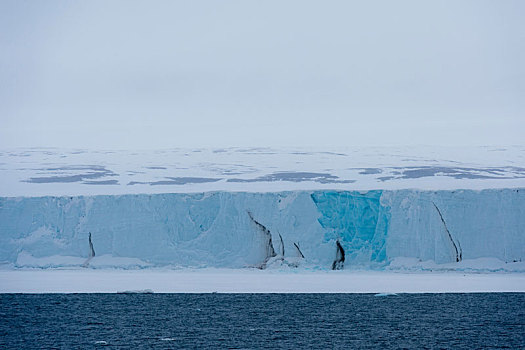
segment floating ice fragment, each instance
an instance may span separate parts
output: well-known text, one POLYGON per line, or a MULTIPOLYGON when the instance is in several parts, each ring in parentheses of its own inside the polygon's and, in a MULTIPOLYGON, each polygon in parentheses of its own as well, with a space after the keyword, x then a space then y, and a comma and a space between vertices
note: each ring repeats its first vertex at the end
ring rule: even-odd
POLYGON ((378 293, 373 296, 380 297, 393 296, 397 296, 397 293, 390 293, 386 292, 388 293, 378 293))
POLYGON ((143 290, 131 290, 121 291, 117 291, 117 294, 152 294, 154 293, 153 290, 149 289, 145 289, 143 290))

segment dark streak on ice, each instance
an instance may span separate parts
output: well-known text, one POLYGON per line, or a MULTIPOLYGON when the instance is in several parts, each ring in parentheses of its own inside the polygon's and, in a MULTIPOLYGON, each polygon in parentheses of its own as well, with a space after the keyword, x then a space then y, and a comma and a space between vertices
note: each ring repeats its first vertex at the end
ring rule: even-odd
POLYGON ((344 249, 340 243, 338 239, 336 242, 337 249, 336 253, 336 257, 332 265, 332 270, 339 270, 343 269, 344 265, 345 257, 345 253, 344 249))
POLYGON ((89 244, 90 252, 89 257, 91 258, 95 256, 96 255, 94 249, 92 241, 92 236, 90 231, 89 234, 89 244))
POLYGON ((133 181, 128 183, 127 185, 144 184, 153 185, 151 186, 160 185, 180 185, 196 183, 205 183, 216 182, 222 180, 221 178, 211 178, 189 177, 167 177, 168 180, 164 180, 151 182, 141 182, 133 181))
POLYGON ((119 184, 118 180, 104 180, 102 181, 84 181, 83 184, 92 185, 117 185, 119 184))
POLYGON ((394 176, 385 176, 381 177, 376 178, 381 181, 386 181, 391 180, 395 178, 394 176))
POLYGON ((285 253, 285 249, 283 239, 280 233, 278 233, 280 239, 281 249, 281 256, 284 257, 285 253))
POLYGON ((462 252, 461 247, 458 240, 458 244, 460 248, 458 252, 458 247, 455 242, 448 228, 440 210, 434 202, 432 202, 432 203, 437 211, 443 224, 449 239, 451 242, 454 248, 456 257, 456 262, 460 262, 462 259, 462 252))
POLYGON ((270 258, 277 256, 272 241, 272 237, 270 231, 263 225, 256 220, 254 218, 251 212, 247 211, 248 215, 250 218, 252 222, 254 222, 257 227, 262 231, 266 238, 265 248, 266 252, 266 256, 264 262, 258 267, 261 269, 265 269, 267 263, 270 258))
POLYGON ((108 176, 115 176, 119 175, 113 172, 114 171, 109 170, 102 166, 78 166, 74 167, 64 167, 48 168, 44 170, 50 171, 59 172, 75 170, 86 170, 87 172, 81 174, 67 175, 58 175, 42 177, 33 177, 22 182, 37 183, 67 183, 80 182, 86 180, 92 179, 96 179, 108 176))
POLYGON ((298 244, 294 242, 295 243, 293 243, 301 257, 302 258, 304 259, 305 258, 301 250, 300 249, 298 244))
POLYGON ((274 173, 258 177, 254 179, 228 179, 227 182, 239 182, 243 183, 256 182, 269 182, 282 181, 295 182, 312 181, 322 183, 352 183, 356 180, 340 180, 339 177, 326 173, 304 172, 286 172, 274 172, 274 173))
MULTIPOLYGON (((441 176, 451 177, 457 179, 502 179, 525 178, 525 168, 517 167, 509 167, 493 168, 495 167, 483 168, 455 167, 444 167, 422 166, 420 167, 392 167, 386 169, 397 169, 391 172, 392 175, 401 175, 399 176, 390 176, 378 177, 377 179, 381 181, 385 181, 393 179, 414 179, 426 177, 441 176)), ((360 174, 365 174, 364 172, 360 172, 360 174)))
POLYGON ((89 236, 88 240, 89 246, 89 254, 88 258, 82 265, 82 267, 86 268, 88 267, 91 260, 95 257, 95 253, 93 245, 92 240, 91 232, 89 232, 89 236))

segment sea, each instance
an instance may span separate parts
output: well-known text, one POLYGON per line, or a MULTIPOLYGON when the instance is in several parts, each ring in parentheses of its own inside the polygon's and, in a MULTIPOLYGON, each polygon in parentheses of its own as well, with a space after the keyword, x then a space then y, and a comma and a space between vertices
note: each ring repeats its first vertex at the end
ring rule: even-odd
POLYGON ((170 294, 127 293, 123 294, 0 294, 0 349, 92 349, 104 347, 110 349, 504 349, 525 349, 525 293, 408 294, 170 294))

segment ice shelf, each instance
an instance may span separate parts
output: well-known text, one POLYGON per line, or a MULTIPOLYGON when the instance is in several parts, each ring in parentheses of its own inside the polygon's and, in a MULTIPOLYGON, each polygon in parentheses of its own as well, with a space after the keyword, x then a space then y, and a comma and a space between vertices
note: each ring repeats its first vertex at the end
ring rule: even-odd
POLYGON ((338 241, 344 250, 344 269, 440 269, 507 271, 525 271, 525 189, 488 189, 483 191, 465 190, 422 191, 416 190, 337 191, 333 190, 255 193, 243 192, 225 192, 122 195, 0 198, 0 263, 8 267, 72 267, 85 266, 90 268, 115 267, 119 268, 190 267, 241 268, 245 267, 278 268, 330 269, 336 257, 338 241), (275 254, 268 256, 269 243, 275 254))

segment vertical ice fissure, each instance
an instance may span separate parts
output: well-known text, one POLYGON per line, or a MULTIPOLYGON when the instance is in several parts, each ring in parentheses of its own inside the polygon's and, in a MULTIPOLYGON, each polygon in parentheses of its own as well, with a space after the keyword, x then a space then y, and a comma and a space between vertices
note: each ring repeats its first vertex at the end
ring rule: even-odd
POLYGON ((293 243, 301 257, 302 258, 304 259, 305 257, 300 248, 298 244, 299 243, 295 243, 295 242, 293 243))
POLYGON ((338 239, 336 242, 337 249, 336 253, 336 257, 332 265, 332 270, 339 270, 343 269, 344 265, 345 257, 345 253, 344 249, 340 243, 338 239))
POLYGON ((457 239, 457 241, 459 249, 459 261, 462 261, 462 250, 461 245, 459 239, 457 239))
POLYGON ((93 258, 95 255, 95 253, 92 241, 92 236, 90 231, 89 233, 89 239, 88 237, 90 251, 89 256, 91 258, 93 258))
POLYGON ((458 239, 458 245, 457 246, 448 228, 441 212, 437 205, 433 202, 432 202, 438 213, 446 231, 449 238, 454 248, 456 257, 456 262, 460 262, 462 259, 462 250, 458 239), (459 249, 458 251, 458 246, 459 244, 459 249))
POLYGON ((89 244, 89 254, 88 258, 82 265, 82 267, 88 267, 88 266, 90 262, 95 256, 95 251, 93 246, 91 232, 89 232, 88 242, 89 244))
POLYGON ((263 233, 267 239, 265 246, 266 251, 266 255, 264 260, 260 267, 262 269, 264 269, 269 259, 275 257, 276 255, 272 240, 271 232, 263 225, 256 220, 254 218, 251 212, 247 211, 248 214, 252 222, 254 222, 256 225, 263 233))

